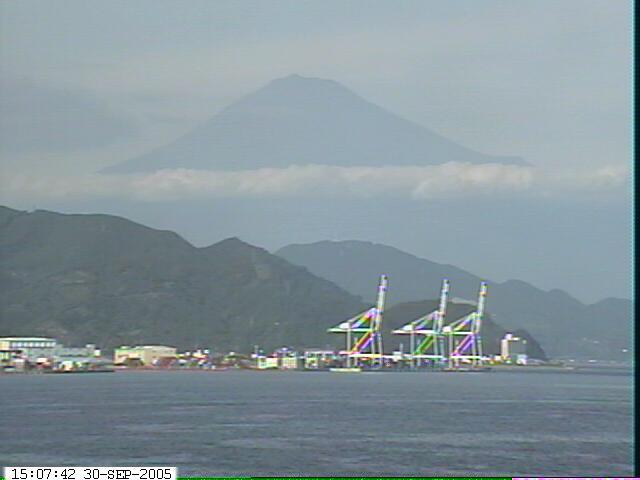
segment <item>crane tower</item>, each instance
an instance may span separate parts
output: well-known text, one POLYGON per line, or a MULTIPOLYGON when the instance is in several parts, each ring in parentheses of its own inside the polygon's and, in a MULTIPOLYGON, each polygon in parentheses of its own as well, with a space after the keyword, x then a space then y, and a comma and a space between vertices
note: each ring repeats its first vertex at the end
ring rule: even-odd
POLYGON ((440 298, 438 309, 405 325, 399 329, 393 330, 394 334, 410 336, 410 355, 412 367, 420 366, 423 360, 440 361, 444 359, 444 345, 442 333, 446 313, 447 299, 449 291, 449 281, 445 278, 442 283, 440 298))
POLYGON ((376 305, 328 330, 327 332, 345 334, 346 349, 340 353, 346 355, 346 364, 347 368, 358 366, 368 359, 371 365, 383 366, 384 356, 381 331, 388 280, 387 275, 381 275, 378 289, 376 305))
POLYGON ((450 367, 459 367, 461 362, 467 362, 474 366, 482 365, 483 357, 481 333, 482 322, 484 314, 487 292, 487 286, 486 282, 481 282, 476 311, 455 321, 443 328, 443 332, 448 341, 448 358, 450 367))

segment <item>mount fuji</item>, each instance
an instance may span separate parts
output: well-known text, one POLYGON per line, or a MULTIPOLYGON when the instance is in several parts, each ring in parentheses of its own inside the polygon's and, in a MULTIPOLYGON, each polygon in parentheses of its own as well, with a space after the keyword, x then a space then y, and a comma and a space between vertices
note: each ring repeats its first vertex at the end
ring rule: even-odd
POLYGON ((282 168, 293 165, 372 166, 417 166, 434 165, 450 162, 517 164, 522 165, 527 163, 518 157, 494 156, 473 151, 420 125, 400 117, 364 99, 336 81, 292 75, 274 80, 261 89, 242 98, 228 106, 210 119, 178 139, 142 155, 104 169, 104 173, 152 172, 163 169, 244 170, 263 168, 282 168))

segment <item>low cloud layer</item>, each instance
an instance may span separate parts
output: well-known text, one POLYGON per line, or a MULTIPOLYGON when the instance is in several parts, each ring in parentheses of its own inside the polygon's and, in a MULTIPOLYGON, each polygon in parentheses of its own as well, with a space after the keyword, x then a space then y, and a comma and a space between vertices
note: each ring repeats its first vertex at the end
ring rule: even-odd
POLYGON ((416 167, 338 167, 322 165, 293 166, 279 169, 269 168, 240 171, 208 171, 181 169, 159 171, 147 174, 111 175, 100 174, 77 176, 42 177, 27 175, 4 176, 1 200, 6 203, 33 199, 106 198, 126 198, 151 202, 204 198, 316 198, 320 197, 369 198, 376 196, 386 196, 424 201, 434 199, 485 196, 507 196, 514 195, 547 196, 561 195, 568 192, 589 194, 614 192, 628 185, 629 169, 625 166, 612 165, 584 171, 546 171, 531 167, 495 164, 476 165, 451 162, 436 166, 416 167))

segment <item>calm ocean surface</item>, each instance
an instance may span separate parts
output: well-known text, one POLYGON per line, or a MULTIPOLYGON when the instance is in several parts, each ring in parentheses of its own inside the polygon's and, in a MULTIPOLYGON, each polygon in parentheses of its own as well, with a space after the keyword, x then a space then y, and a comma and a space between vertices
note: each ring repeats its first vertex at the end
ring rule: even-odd
POLYGON ((177 372, 125 372, 77 375, 5 375, 0 377, 0 465, 76 465, 80 466, 155 465, 177 466, 180 476, 211 475, 403 475, 632 476, 632 376, 624 375, 561 373, 371 373, 353 374, 297 372, 177 372))

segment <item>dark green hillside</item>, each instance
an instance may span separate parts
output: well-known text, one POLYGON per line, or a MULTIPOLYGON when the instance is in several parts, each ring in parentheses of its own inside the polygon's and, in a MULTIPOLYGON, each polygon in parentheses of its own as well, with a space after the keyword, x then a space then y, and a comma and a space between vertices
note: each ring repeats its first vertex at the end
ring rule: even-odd
MULTIPOLYGON (((0 207, 0 335, 36 335, 53 336, 68 344, 96 343, 107 350, 120 344, 156 343, 173 345, 181 348, 210 347, 220 351, 252 351, 254 344, 268 350, 287 344, 296 348, 340 346, 342 338, 325 333, 327 328, 365 309, 368 305, 329 281, 313 275, 305 268, 291 264, 282 258, 233 237, 205 248, 196 248, 172 232, 155 230, 118 217, 106 215, 66 215, 43 211, 28 213, 0 207)), ((395 327, 435 309, 435 300, 396 305, 385 314, 385 329, 395 327)), ((491 354, 505 331, 488 319, 484 335, 491 354)), ((451 304, 451 318, 469 313, 472 306, 451 304)), ((385 333, 386 349, 391 351, 397 338, 385 333)), ((367 279, 374 291, 377 274, 367 279)), ((537 350, 530 355, 543 359, 545 354, 537 350)))
POLYGON ((2 208, 1 215, 0 249, 2 290, 0 294, 0 335, 53 335, 68 343, 96 342, 104 348, 133 343, 163 343, 185 348, 211 346, 217 349, 247 351, 256 343, 268 349, 284 344, 315 346, 326 343, 325 329, 337 319, 350 315, 363 308, 361 301, 331 283, 264 251, 233 238, 204 249, 194 247, 174 233, 150 229, 121 218, 105 215, 66 215, 42 211, 28 213, 2 208))

